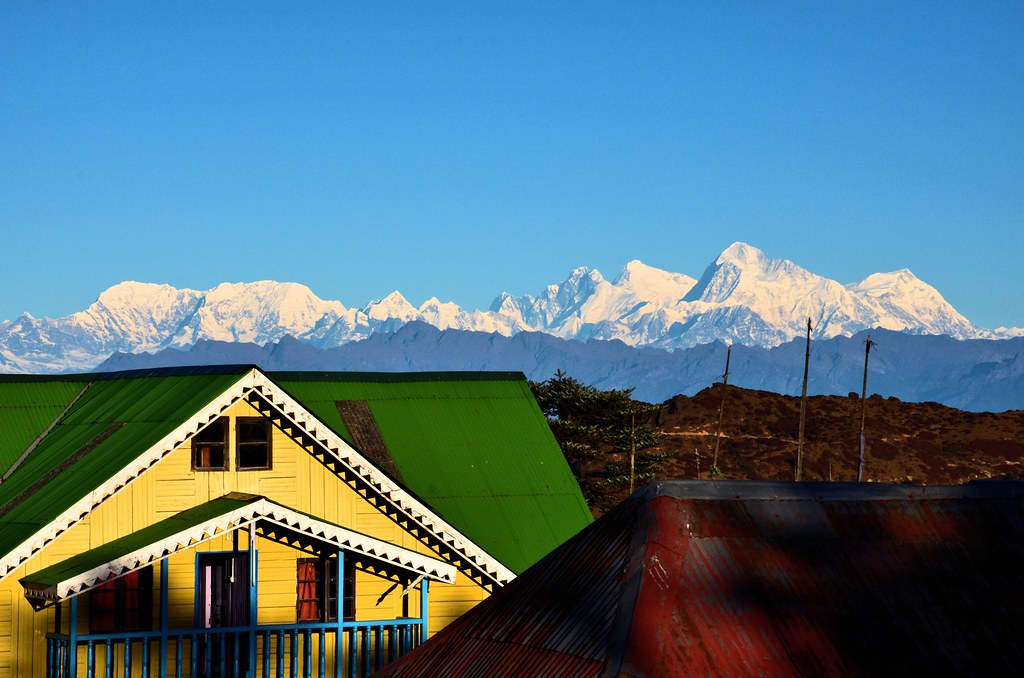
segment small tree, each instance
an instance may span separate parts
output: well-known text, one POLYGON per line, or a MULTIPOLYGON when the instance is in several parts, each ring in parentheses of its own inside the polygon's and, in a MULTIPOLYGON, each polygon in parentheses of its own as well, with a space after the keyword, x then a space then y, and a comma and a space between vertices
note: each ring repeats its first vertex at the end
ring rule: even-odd
POLYGON ((531 388, 575 476, 590 507, 606 510, 620 501, 628 493, 632 479, 635 487, 654 478, 666 456, 649 450, 662 440, 652 422, 660 407, 632 400, 633 389, 604 391, 582 383, 558 370, 552 378, 542 382, 531 382, 531 388))

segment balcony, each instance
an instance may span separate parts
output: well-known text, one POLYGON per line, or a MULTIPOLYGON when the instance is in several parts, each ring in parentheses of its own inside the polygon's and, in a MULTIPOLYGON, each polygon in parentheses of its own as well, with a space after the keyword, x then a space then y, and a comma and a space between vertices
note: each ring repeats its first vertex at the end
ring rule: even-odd
POLYGON ((250 495, 227 495, 20 579, 27 598, 37 611, 55 605, 53 632, 46 634, 45 675, 55 678, 182 676, 224 678, 366 676, 418 646, 429 636, 429 582, 455 583, 455 566, 250 495), (391 584, 377 601, 378 606, 392 591, 399 591, 403 603, 390 619, 365 620, 361 617, 383 613, 368 605, 357 612, 353 594, 351 610, 343 606, 357 570, 391 584), (261 564, 256 544, 265 539, 267 549, 277 548, 277 570, 267 569, 268 593, 260 594, 261 564), (105 587, 101 615, 134 614, 133 620, 148 619, 146 625, 122 623, 92 624, 100 601, 92 596, 105 587), (295 612, 298 622, 284 623, 273 614, 261 616, 261 609, 299 608, 316 599, 315 614, 295 612), (197 545, 215 538, 230 539, 231 551, 196 550, 197 545), (190 596, 172 606, 170 581, 176 577, 178 591, 190 596), (90 593, 89 615, 78 614, 81 594, 90 593), (311 580, 303 564, 312 559, 322 564, 311 580), (117 581, 126 584, 119 593, 109 587, 117 581), (281 563, 294 579, 281 579, 281 563), (112 631, 140 626, 148 630, 112 631), (315 590, 315 595, 306 598, 304 588, 315 590), (150 600, 155 587, 160 601, 150 600), (178 558, 174 570, 170 565, 171 556, 178 558), (187 619, 181 610, 192 610, 187 619))
POLYGON ((133 633, 76 635, 47 633, 47 678, 111 677, 115 676, 221 678, 297 677, 312 678, 367 676, 423 643, 426 627, 425 620, 421 617, 374 621, 353 621, 207 629, 176 630, 133 633))

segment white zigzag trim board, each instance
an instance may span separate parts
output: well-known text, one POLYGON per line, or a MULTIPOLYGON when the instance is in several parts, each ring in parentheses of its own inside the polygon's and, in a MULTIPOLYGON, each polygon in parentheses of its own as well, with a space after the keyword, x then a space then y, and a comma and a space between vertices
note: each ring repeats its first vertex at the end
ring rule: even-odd
POLYGON ((121 556, 109 562, 64 580, 51 587, 33 584, 30 576, 24 583, 27 595, 35 599, 54 601, 80 594, 101 585, 110 579, 158 562, 177 552, 191 548, 216 537, 254 524, 258 526, 267 523, 312 536, 317 540, 389 563, 420 576, 446 583, 455 583, 457 570, 454 566, 396 545, 298 513, 264 498, 260 498, 241 507, 182 530, 165 538, 121 556))

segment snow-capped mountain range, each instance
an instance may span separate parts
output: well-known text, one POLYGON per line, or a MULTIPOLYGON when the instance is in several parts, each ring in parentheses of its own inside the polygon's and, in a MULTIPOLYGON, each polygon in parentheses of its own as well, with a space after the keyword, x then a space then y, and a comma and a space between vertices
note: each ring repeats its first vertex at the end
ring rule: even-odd
POLYGON ((735 242, 710 264, 699 279, 630 261, 612 282, 595 269, 577 268, 562 283, 550 285, 537 296, 500 294, 487 311, 469 311, 432 297, 416 308, 397 291, 357 309, 336 301, 321 300, 302 284, 267 281, 223 284, 204 292, 150 283, 124 282, 104 291, 89 308, 60 319, 36 318, 26 313, 12 321, 0 322, 0 372, 53 372, 90 370, 115 352, 131 353, 190 347, 200 340, 250 342, 263 345, 290 336, 321 349, 367 338, 374 333, 394 331, 414 320, 440 328, 495 333, 508 336, 531 330, 573 340, 619 340, 628 345, 670 349, 687 348, 717 340, 768 348, 803 335, 810 317, 815 338, 846 336, 875 327, 915 334, 945 335, 958 339, 1024 336, 1024 329, 987 330, 975 327, 934 289, 907 270, 874 274, 859 283, 845 285, 812 273, 786 260, 769 258, 753 246, 735 242))

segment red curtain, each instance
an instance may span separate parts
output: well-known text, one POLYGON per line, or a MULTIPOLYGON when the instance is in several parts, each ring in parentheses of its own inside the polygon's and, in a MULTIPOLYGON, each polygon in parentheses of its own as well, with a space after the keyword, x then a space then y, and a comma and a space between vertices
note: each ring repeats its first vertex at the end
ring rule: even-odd
POLYGON ((298 607, 298 621, 321 621, 320 603, 318 595, 318 570, 316 561, 299 561, 298 566, 298 589, 297 593, 298 607))

